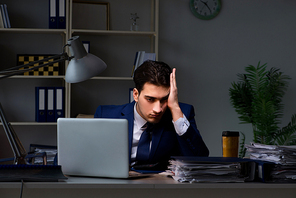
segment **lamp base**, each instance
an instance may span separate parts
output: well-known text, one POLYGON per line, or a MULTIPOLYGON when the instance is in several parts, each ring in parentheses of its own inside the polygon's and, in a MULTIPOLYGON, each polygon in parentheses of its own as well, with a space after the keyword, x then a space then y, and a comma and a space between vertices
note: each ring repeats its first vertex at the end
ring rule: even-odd
POLYGON ((61 168, 61 166, 57 165, 0 165, 0 180, 1 182, 6 181, 4 182, 11 181, 28 181, 32 182, 36 181, 41 182, 56 182, 60 180, 65 180, 68 178, 63 175, 61 168))

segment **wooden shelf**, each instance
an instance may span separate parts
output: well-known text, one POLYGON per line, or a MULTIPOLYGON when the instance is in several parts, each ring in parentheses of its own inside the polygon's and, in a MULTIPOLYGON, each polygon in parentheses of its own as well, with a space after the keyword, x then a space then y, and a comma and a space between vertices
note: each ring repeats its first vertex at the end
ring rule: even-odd
MULTIPOLYGON (((46 126, 50 125, 54 126, 58 124, 55 122, 10 122, 11 125, 16 126, 46 126)), ((1 126, 3 124, 1 123, 0 123, 1 126)))
POLYGON ((28 33, 47 33, 52 34, 54 33, 59 34, 63 33, 61 34, 66 34, 66 29, 47 29, 31 28, 0 28, 0 32, 15 33, 23 33, 21 34, 28 33))
MULTIPOLYGON (((7 78, 13 78, 28 79, 63 79, 66 77, 64 76, 27 76, 15 75, 17 76, 12 76, 7 78)), ((1 78, 1 74, 0 76, 1 78)))
MULTIPOLYGON (((29 79, 65 79, 65 76, 12 76, 7 78, 12 78, 29 79)), ((131 77, 103 77, 97 76, 90 79, 97 80, 133 80, 133 78, 131 77)), ((1 74, 0 76, 1 78, 1 74)))
POLYGON ((76 29, 72 29, 72 34, 89 34, 106 35, 124 35, 131 36, 129 35, 138 36, 156 36, 157 34, 156 32, 152 31, 153 32, 147 31, 125 31, 107 30, 94 30, 76 29))
POLYGON ((133 78, 131 77, 102 77, 96 76, 98 77, 94 77, 90 79, 101 80, 133 80, 133 78))

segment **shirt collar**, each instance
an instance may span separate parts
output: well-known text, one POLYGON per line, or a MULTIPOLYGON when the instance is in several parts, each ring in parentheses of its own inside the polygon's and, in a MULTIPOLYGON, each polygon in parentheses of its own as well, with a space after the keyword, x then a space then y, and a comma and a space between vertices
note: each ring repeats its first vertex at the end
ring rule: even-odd
POLYGON ((137 127, 138 125, 140 129, 144 124, 146 124, 147 121, 140 116, 136 109, 137 102, 136 104, 135 102, 134 109, 134 120, 137 125, 137 127))

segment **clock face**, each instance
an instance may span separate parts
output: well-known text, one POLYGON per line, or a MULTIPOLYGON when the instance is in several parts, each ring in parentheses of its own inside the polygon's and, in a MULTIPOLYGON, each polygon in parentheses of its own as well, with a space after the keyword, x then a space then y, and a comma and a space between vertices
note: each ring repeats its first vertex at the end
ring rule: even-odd
POLYGON ((221 0, 190 0, 190 8, 193 14, 197 17, 201 19, 207 20, 212 19, 218 15, 221 9, 221 0))

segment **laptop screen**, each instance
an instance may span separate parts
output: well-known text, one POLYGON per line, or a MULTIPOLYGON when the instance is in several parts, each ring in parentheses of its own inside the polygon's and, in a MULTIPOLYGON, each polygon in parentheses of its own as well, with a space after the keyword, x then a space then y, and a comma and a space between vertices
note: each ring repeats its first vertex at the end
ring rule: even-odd
POLYGON ((57 137, 58 159, 58 164, 62 166, 62 170, 65 175, 85 176, 102 177, 125 178, 129 177, 128 126, 128 121, 124 119, 114 119, 92 118, 59 118, 57 122, 57 137))

